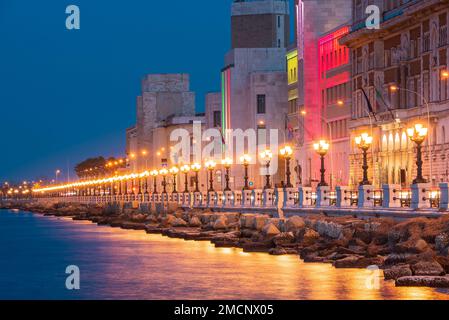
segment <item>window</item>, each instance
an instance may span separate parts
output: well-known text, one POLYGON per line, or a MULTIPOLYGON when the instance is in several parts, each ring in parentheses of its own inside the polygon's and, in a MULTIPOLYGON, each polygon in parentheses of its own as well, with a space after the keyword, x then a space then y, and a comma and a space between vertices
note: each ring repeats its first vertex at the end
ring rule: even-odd
POLYGON ((264 95, 257 95, 257 113, 260 114, 265 114, 266 112, 266 96, 264 95))
POLYGON ((221 111, 214 111, 213 116, 213 126, 216 127, 221 127, 221 111))
POLYGON ((277 19, 278 28, 281 28, 281 16, 278 16, 277 19))

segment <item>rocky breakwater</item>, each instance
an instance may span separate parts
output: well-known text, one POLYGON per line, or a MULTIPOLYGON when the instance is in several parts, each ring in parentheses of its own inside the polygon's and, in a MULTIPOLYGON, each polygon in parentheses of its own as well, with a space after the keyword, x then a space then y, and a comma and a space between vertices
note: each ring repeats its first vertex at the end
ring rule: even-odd
POLYGON ((148 233, 156 233, 171 237, 199 241, 210 241, 217 247, 240 247, 246 252, 262 252, 274 255, 297 254, 306 262, 330 263, 337 268, 364 268, 375 265, 384 270, 385 279, 395 281, 397 286, 414 286, 449 287, 449 217, 434 219, 420 218, 399 222, 392 219, 378 218, 367 220, 344 217, 333 218, 316 215, 303 218, 296 216, 284 219, 273 218, 268 215, 227 212, 213 212, 207 209, 203 210, 164 209, 150 210, 146 207, 134 208, 129 204, 97 205, 89 205, 65 203, 39 203, 17 204, 12 203, 2 206, 57 216, 69 216, 76 220, 89 220, 98 224, 127 229, 144 230, 148 233))

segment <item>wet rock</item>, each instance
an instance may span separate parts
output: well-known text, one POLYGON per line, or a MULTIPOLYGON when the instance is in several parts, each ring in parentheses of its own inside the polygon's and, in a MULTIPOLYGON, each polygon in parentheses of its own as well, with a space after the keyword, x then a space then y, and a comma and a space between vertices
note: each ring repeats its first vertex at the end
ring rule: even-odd
POLYGON ((399 278, 403 277, 412 276, 413 275, 409 265, 397 265, 390 268, 384 270, 384 276, 385 280, 396 280, 399 278))
POLYGON ((445 273, 442 267, 438 262, 434 261, 429 262, 427 261, 421 261, 411 266, 412 271, 414 276, 440 276, 445 274, 445 273))
POLYGON ((367 268, 368 266, 375 265, 379 266, 383 265, 384 259, 381 257, 368 258, 354 255, 340 260, 336 260, 333 264, 336 268, 367 268))
POLYGON ((250 242, 242 244, 243 251, 246 252, 257 252, 268 253, 272 246, 270 243, 266 242, 250 242))
POLYGON ((392 265, 403 264, 407 262, 410 258, 413 255, 409 254, 403 254, 391 253, 393 254, 389 254, 385 260, 385 265, 392 265))
POLYGON ((275 236, 273 240, 274 244, 278 246, 281 246, 291 244, 295 239, 294 234, 291 232, 284 232, 286 233, 281 233, 275 236))
POLYGON ((435 276, 408 276, 402 277, 397 279, 395 284, 399 287, 422 287, 445 288, 449 288, 449 277, 435 276))
POLYGON ((274 248, 272 248, 269 250, 269 254, 272 255, 286 255, 287 253, 287 252, 284 248, 278 247, 274 248))
POLYGON ((290 218, 285 222, 285 231, 290 232, 295 232, 299 230, 305 228, 305 222, 303 218, 296 216, 294 216, 290 218))
POLYGON ((305 263, 329 263, 332 262, 325 257, 320 256, 316 253, 309 253, 301 257, 305 263))

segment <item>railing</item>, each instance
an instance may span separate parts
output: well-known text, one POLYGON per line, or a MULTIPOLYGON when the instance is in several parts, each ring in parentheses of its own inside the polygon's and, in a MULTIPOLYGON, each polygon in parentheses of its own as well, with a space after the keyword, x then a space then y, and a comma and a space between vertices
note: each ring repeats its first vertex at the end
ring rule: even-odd
POLYGON ((383 210, 384 209, 414 211, 423 209, 444 211, 449 209, 449 183, 441 183, 438 188, 433 188, 428 184, 413 185, 409 188, 402 188, 397 185, 386 185, 381 189, 377 189, 371 186, 362 186, 356 190, 346 187, 339 187, 334 191, 328 187, 315 189, 304 187, 283 189, 232 191, 225 192, 219 191, 215 192, 176 193, 154 194, 146 192, 142 193, 82 195, 62 195, 52 194, 46 197, 37 197, 33 200, 45 200, 86 203, 91 204, 104 204, 117 202, 126 203, 134 203, 133 206, 143 203, 176 203, 182 206, 193 207, 256 209, 294 209, 320 207, 325 207, 344 210, 346 208, 369 209, 383 210))

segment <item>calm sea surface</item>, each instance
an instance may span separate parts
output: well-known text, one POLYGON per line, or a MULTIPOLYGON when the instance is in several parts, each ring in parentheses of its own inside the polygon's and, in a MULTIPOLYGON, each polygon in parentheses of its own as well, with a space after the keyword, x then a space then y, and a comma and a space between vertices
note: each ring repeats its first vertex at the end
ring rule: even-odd
POLYGON ((156 235, 149 235, 142 231, 130 231, 95 225, 87 222, 79 222, 17 211, 0 210, 0 299, 449 299, 448 291, 423 288, 396 288, 392 282, 380 281, 380 288, 368 289, 366 283, 370 273, 364 270, 337 270, 326 264, 303 264, 296 255, 275 257, 264 254, 245 254, 239 249, 217 249, 207 242, 196 242, 172 239, 156 235), (70 291, 65 288, 65 270, 68 265, 77 265, 81 270, 81 290, 70 291))

